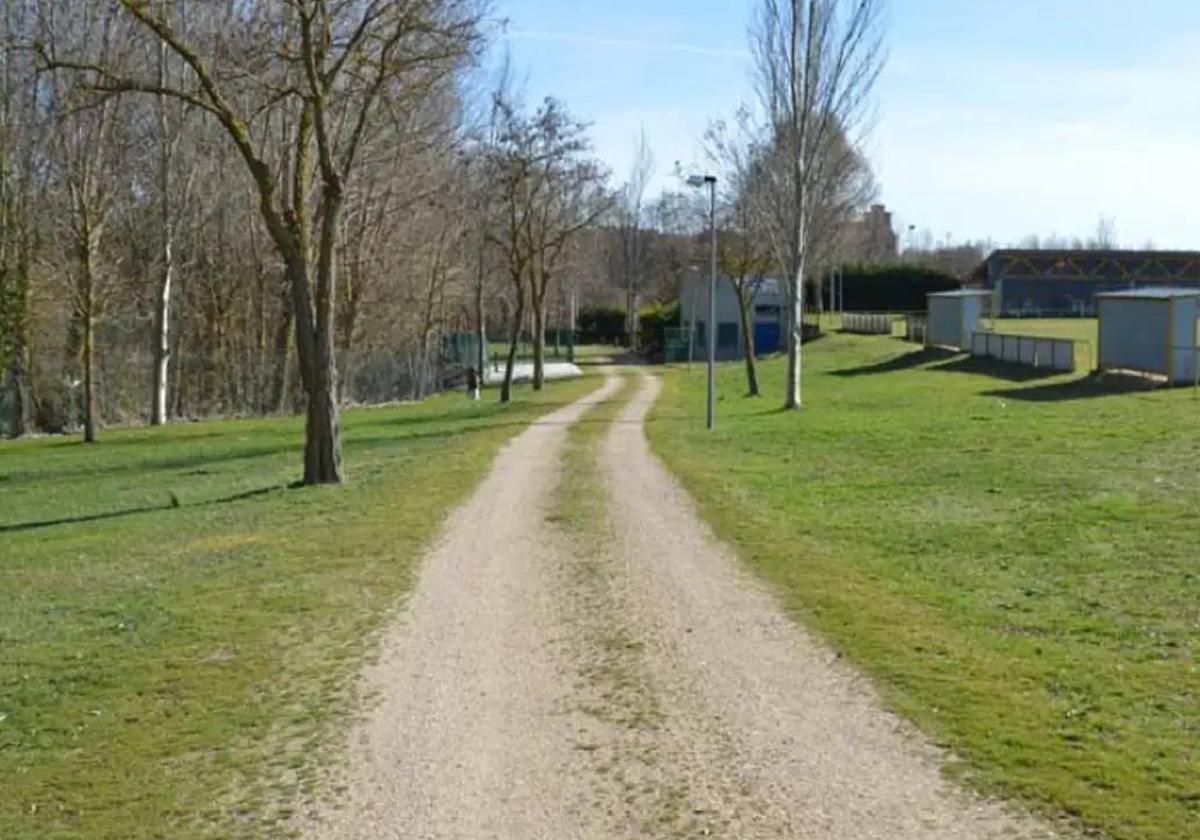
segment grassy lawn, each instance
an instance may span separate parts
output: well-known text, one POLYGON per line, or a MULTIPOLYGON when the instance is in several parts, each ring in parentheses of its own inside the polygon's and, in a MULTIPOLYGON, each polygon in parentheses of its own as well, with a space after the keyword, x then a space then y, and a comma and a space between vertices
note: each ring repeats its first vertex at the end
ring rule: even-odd
POLYGON ((1022 370, 923 352, 894 339, 832 335, 807 349, 806 409, 800 414, 780 413, 783 367, 777 358, 762 366, 766 398, 746 400, 739 366, 721 367, 717 432, 703 433, 703 368, 670 371, 649 428, 654 447, 690 489, 717 530, 737 548, 748 565, 776 587, 786 607, 877 680, 886 701, 964 759, 954 767, 984 789, 1013 796, 1123 840, 1171 840, 1200 837, 1200 456, 1195 426, 1200 404, 1192 390, 1110 390, 1076 377, 1028 378, 1022 370))
POLYGON ((1076 363, 1078 373, 1087 373, 1095 368, 1097 356, 1098 338, 1098 320, 1093 318, 1030 319, 1020 318, 1006 318, 984 321, 989 325, 993 325, 996 332, 1005 334, 1069 339, 1076 342, 1076 363))
POLYGON ((64 438, 0 444, 0 837, 45 840, 278 836, 289 809, 309 789, 331 724, 354 712, 353 679, 372 640, 411 583, 415 562, 445 516, 481 478, 498 448, 533 418, 596 387, 592 378, 554 385, 538 396, 522 388, 514 406, 469 402, 454 394, 419 405, 352 412, 345 419, 350 484, 341 488, 283 489, 299 473, 303 421, 288 419, 179 425, 159 430, 111 430, 92 448, 64 438))
POLYGON ((580 345, 575 348, 575 361, 582 366, 588 365, 607 364, 628 352, 626 348, 613 345, 580 345))
POLYGON ((1093 318, 1034 319, 1016 318, 995 319, 995 330, 1001 333, 1069 339, 1087 343, 1094 348, 1098 340, 1098 320, 1093 318))

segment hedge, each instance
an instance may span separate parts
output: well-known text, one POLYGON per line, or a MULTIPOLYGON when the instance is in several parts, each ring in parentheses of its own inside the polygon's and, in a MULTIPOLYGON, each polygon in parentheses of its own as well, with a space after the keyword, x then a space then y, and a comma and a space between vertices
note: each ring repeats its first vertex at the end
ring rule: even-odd
MULTIPOLYGON (((939 269, 908 264, 886 264, 882 265, 849 265, 844 267, 843 289, 845 298, 842 307, 845 311, 872 312, 893 312, 924 311, 927 306, 927 294, 935 292, 950 291, 961 287, 961 282, 953 275, 939 269)), ((832 275, 827 275, 822 289, 823 303, 826 310, 831 309, 832 275)), ((815 291, 810 284, 808 300, 815 300, 815 291)))

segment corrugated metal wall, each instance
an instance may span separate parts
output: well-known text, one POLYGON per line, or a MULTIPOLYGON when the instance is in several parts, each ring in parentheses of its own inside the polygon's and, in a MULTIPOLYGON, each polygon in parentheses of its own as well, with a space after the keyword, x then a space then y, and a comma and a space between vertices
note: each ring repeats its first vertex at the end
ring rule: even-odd
POLYGON ((1168 371, 1168 338, 1170 323, 1171 300, 1167 299, 1099 298, 1098 307, 1101 323, 1100 329, 1099 366, 1105 369, 1124 369, 1166 375, 1168 371))

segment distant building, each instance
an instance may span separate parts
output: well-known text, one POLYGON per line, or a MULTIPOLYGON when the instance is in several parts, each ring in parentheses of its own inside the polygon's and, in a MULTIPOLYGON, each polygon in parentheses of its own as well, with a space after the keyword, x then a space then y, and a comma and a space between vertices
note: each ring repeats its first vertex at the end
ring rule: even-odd
POLYGON ((899 239, 893 227, 893 217, 883 204, 875 204, 866 212, 850 223, 846 231, 845 243, 848 260, 852 262, 886 262, 894 260, 898 256, 899 239))
MULTIPOLYGON (((784 284, 774 278, 765 278, 757 284, 751 309, 754 333, 755 355, 774 353, 786 347, 786 295, 784 284)), ((723 277, 717 283, 716 305, 717 323, 716 331, 718 360, 740 359, 743 355, 742 332, 738 301, 733 281, 723 277)), ((694 359, 704 358, 706 354, 709 310, 709 279, 702 277, 691 277, 682 284, 680 296, 681 322, 684 328, 695 323, 694 359)))
POLYGON ((993 291, 993 307, 1001 316, 1020 317, 1091 317, 1096 315, 1096 294, 1149 287, 1200 288, 1200 252, 1099 250, 996 250, 971 274, 970 285, 993 291))

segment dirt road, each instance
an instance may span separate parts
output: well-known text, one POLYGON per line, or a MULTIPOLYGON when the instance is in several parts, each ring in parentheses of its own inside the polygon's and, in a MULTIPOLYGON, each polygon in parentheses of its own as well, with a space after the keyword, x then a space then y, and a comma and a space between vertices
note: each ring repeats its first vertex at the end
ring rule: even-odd
POLYGON ((537 423, 509 445, 467 504, 453 516, 425 564, 420 583, 363 680, 379 700, 348 739, 348 766, 339 772, 327 799, 302 829, 313 840, 604 838, 642 837, 827 838, 831 840, 1054 837, 1044 826, 952 787, 938 773, 939 754, 899 720, 882 710, 869 686, 790 620, 699 520, 690 501, 649 451, 642 424, 657 392, 658 381, 645 375, 636 396, 603 440, 596 462, 598 532, 568 532, 550 516, 568 426, 618 387, 611 376, 596 394, 537 423))

